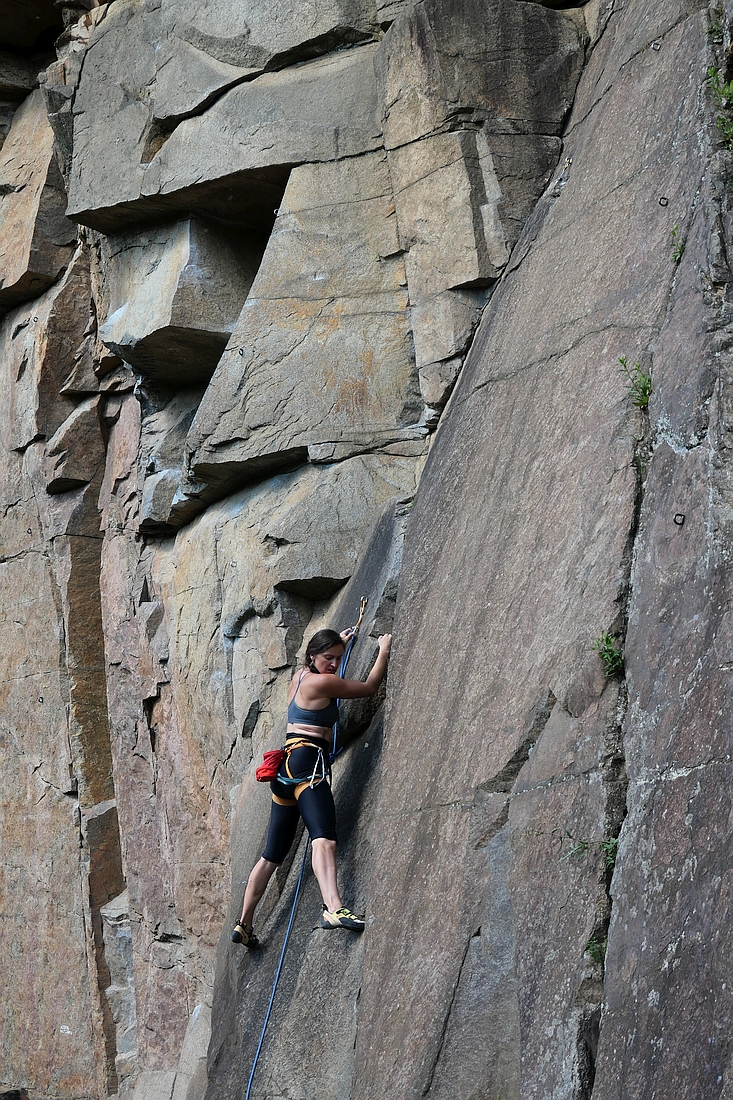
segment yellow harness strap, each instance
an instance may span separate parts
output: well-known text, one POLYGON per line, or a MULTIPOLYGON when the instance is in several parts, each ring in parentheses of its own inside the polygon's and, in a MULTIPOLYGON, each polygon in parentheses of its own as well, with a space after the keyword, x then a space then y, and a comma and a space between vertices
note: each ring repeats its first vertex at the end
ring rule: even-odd
POLYGON ((292 806, 297 804, 296 798, 290 799, 285 799, 278 796, 273 793, 272 796, 272 801, 279 805, 286 806, 292 806))
POLYGON ((300 747, 316 748, 319 754, 319 758, 322 762, 323 773, 316 780, 314 767, 314 773, 309 780, 301 782, 294 786, 294 794, 296 802, 305 788, 314 788, 327 778, 325 768, 325 759, 323 755, 324 750, 320 747, 305 739, 296 738, 291 740, 286 740, 285 748, 286 752, 285 762, 285 769, 287 774, 291 779, 295 778, 290 770, 289 764, 290 752, 300 747))

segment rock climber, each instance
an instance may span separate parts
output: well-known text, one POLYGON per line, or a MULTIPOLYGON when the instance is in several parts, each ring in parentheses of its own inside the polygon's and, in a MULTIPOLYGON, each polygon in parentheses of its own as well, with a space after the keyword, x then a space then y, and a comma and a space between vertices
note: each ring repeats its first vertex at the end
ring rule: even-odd
POLYGON ((344 648, 354 632, 325 629, 314 634, 306 648, 303 668, 293 676, 288 694, 287 733, 284 758, 271 785, 272 795, 271 815, 265 850, 249 876, 244 896, 242 915, 231 934, 231 941, 252 949, 260 946, 253 929, 254 913, 270 879, 287 854, 293 842, 299 818, 303 819, 312 841, 312 865, 323 899, 322 928, 342 928, 362 932, 366 923, 344 906, 337 885, 336 860, 337 839, 334 802, 330 786, 330 736, 338 717, 337 700, 367 697, 376 693, 384 677, 391 646, 391 634, 378 637, 379 653, 365 681, 345 680, 338 673, 344 648))

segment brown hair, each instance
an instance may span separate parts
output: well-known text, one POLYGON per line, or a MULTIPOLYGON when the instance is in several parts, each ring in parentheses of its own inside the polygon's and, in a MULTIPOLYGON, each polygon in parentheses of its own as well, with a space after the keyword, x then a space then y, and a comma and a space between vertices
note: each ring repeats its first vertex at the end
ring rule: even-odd
POLYGON ((316 671, 313 666, 313 658, 319 653, 324 652, 333 646, 338 645, 343 649, 344 643, 339 633, 330 629, 323 629, 315 633, 308 643, 305 653, 304 660, 305 666, 311 670, 316 671))

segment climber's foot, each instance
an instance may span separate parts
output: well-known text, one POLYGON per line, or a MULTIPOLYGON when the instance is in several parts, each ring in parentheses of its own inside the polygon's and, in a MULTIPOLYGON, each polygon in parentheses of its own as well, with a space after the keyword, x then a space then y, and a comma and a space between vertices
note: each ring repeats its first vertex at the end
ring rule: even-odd
POLYGON ((256 949, 260 947, 260 943, 253 931, 248 932, 241 923, 237 923, 231 933, 230 938, 233 943, 242 945, 250 949, 256 949))
POLYGON ((326 929, 343 928, 358 932, 362 932, 365 927, 365 919, 354 914, 344 906, 333 912, 329 912, 324 905, 320 923, 322 928, 326 929))

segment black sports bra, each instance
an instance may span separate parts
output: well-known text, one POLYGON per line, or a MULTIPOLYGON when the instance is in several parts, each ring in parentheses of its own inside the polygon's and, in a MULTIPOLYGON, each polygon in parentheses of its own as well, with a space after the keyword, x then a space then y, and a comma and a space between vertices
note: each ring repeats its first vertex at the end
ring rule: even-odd
POLYGON ((288 723, 294 724, 298 723, 322 727, 331 727, 338 721, 338 707, 337 700, 332 699, 327 706, 318 710, 310 710, 300 707, 296 701, 302 678, 308 670, 303 670, 300 675, 294 696, 288 706, 287 717, 288 723))

